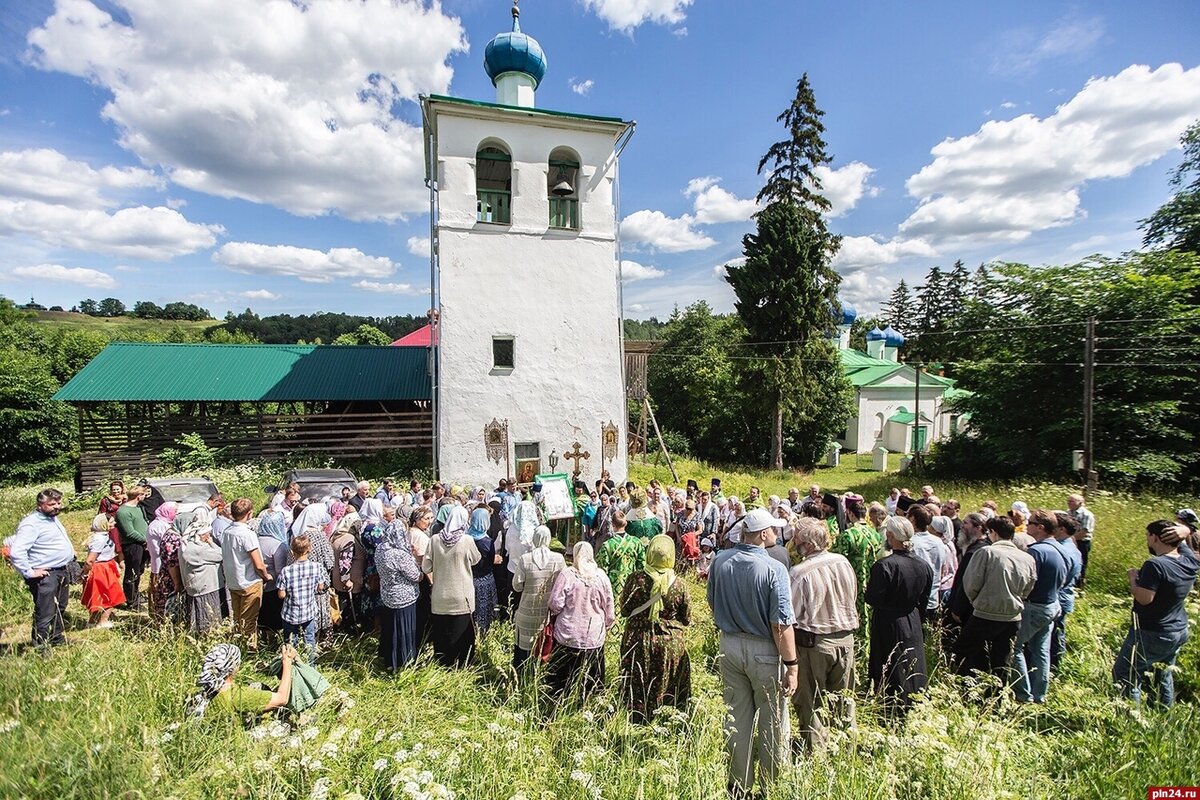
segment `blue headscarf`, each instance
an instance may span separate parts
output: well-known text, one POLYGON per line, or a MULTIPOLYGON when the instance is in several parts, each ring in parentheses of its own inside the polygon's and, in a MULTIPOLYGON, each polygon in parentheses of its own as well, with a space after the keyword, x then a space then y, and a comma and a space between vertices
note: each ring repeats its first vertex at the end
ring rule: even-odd
POLYGON ((278 507, 272 507, 260 517, 257 533, 259 537, 268 537, 285 544, 289 544, 288 529, 286 515, 278 507))
POLYGON ((487 537, 490 523, 490 512, 487 507, 478 507, 472 513, 467 532, 474 540, 480 540, 487 537))

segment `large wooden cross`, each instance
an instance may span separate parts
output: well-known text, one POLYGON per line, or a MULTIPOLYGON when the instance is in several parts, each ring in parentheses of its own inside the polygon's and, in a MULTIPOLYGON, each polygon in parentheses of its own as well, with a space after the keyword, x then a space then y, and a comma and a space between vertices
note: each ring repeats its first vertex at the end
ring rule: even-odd
POLYGON ((563 458, 575 460, 575 469, 573 470, 572 477, 577 480, 581 472, 580 461, 590 459, 590 452, 581 450, 581 444, 577 440, 573 445, 573 450, 569 452, 564 452, 563 458))

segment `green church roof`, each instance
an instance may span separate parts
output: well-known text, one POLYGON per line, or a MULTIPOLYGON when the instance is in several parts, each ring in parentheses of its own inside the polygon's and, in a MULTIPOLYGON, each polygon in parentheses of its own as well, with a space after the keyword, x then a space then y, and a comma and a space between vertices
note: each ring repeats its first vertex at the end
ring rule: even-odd
POLYGON ((111 343, 54 395, 54 399, 70 402, 264 402, 399 400, 429 400, 431 391, 426 349, 380 346, 252 345, 111 343))
MULTIPOLYGON (((908 364, 873 357, 855 349, 840 349, 839 354, 844 371, 854 387, 858 388, 873 385, 904 369, 912 369, 908 364)), ((950 387, 954 384, 951 380, 922 371, 921 378, 922 385, 950 387)))

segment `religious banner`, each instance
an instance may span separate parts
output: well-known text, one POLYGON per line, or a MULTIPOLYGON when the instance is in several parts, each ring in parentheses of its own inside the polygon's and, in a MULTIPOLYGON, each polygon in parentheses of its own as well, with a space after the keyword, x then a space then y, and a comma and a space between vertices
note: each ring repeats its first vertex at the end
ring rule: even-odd
POLYGON ((484 439, 487 458, 498 464, 508 456, 508 427, 507 420, 502 423, 495 418, 491 422, 484 426, 484 439))
POLYGON ((610 420, 607 424, 602 425, 602 461, 614 461, 617 455, 619 431, 618 427, 610 420))
POLYGON ((534 480, 542 485, 541 500, 547 519, 563 519, 574 518, 575 512, 568 476, 564 473, 555 473, 551 474, 537 474, 534 480))

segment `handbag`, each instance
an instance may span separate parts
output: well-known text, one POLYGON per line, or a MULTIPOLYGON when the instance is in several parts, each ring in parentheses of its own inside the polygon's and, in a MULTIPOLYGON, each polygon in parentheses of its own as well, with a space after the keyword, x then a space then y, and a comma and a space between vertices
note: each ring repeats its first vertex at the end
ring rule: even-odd
POLYGON ((81 563, 78 559, 73 559, 64 566, 67 585, 77 585, 83 582, 83 567, 81 563))
POLYGON ((549 663, 553 651, 554 641, 553 636, 554 616, 548 616, 547 621, 535 642, 534 653, 538 659, 543 663, 549 663))
POLYGON ((329 591, 328 598, 330 609, 330 619, 331 625, 336 626, 340 624, 342 619, 342 615, 340 607, 340 601, 338 596, 335 592, 329 591))

